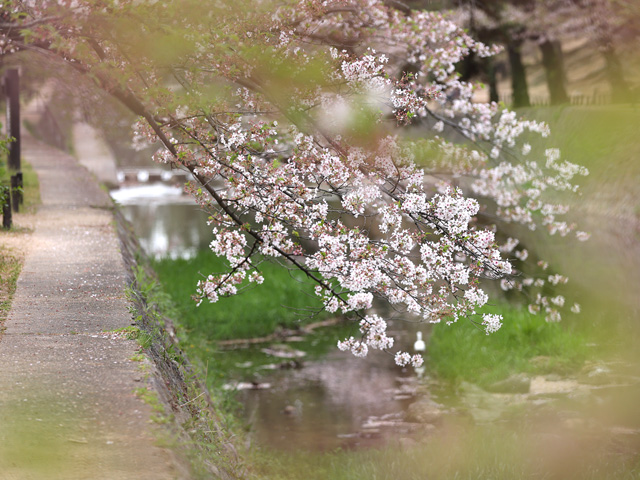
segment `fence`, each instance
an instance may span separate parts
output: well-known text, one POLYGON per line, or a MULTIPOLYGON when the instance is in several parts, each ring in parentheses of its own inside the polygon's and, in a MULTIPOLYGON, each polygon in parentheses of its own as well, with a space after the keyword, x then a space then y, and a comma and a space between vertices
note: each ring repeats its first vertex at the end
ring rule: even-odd
MULTIPOLYGON (((575 94, 570 96, 569 103, 576 106, 594 106, 610 104, 612 99, 610 94, 600 94, 596 93, 592 95, 575 94)), ((550 99, 549 97, 530 97, 530 105, 540 107, 551 106, 550 99)), ((506 105, 512 105, 513 101, 513 98, 511 94, 499 95, 499 100, 506 105)))
POLYGON ((69 148, 67 138, 60 127, 54 116, 46 104, 40 104, 39 108, 41 115, 36 125, 34 126, 38 134, 44 142, 68 152, 69 148))

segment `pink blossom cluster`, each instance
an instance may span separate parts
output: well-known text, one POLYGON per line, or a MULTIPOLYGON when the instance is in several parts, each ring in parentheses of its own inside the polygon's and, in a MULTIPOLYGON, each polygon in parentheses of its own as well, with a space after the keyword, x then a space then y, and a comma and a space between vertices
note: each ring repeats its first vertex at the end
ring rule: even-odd
MULTIPOLYGON (((511 237, 499 246, 497 224, 514 223, 564 236, 577 227, 563 219, 569 209, 549 193, 576 191, 575 176, 588 174, 585 169, 562 159, 557 149, 539 153, 523 139, 528 135, 548 136, 548 127, 544 123, 522 120, 495 104, 478 104, 472 100, 475 87, 456 78, 455 64, 472 51, 487 56, 496 51, 479 43, 441 14, 430 12, 402 13, 377 0, 305 1, 293 8, 282 7, 250 31, 251 38, 280 59, 293 58, 302 73, 311 64, 327 69, 324 79, 295 84, 297 70, 292 70, 292 84, 285 99, 274 94, 266 72, 256 73, 254 65, 217 65, 218 74, 234 85, 227 102, 216 113, 205 110, 197 98, 166 114, 168 121, 159 131, 140 124, 139 136, 152 141, 164 134, 168 153, 159 153, 158 159, 188 168, 196 179, 191 191, 210 214, 214 232, 211 250, 229 261, 230 271, 211 275, 198 284, 198 297, 214 302, 252 282, 261 283, 260 263, 267 258, 303 270, 315 286, 326 310, 359 318, 359 334, 338 342, 339 349, 364 357, 370 349, 392 350, 394 343, 383 318, 368 313, 376 299, 385 301, 396 311, 434 323, 475 316, 488 300, 480 279, 499 279, 504 290, 538 289, 531 311, 544 311, 549 321, 557 321, 566 302, 560 294, 549 297, 539 293, 544 285, 566 283, 563 277, 536 278, 521 273, 530 253, 511 237), (413 141, 398 135, 396 126, 416 120, 433 128, 429 139, 413 141), (442 154, 442 162, 417 166, 416 153, 424 142, 442 154), (364 115, 370 123, 366 142, 349 131, 350 116, 364 115), (459 145, 445 139, 447 130, 455 129, 473 143, 459 145), (416 75, 398 74, 400 64, 389 59, 398 58, 416 66, 416 75), (481 224, 477 218, 492 208, 496 225, 481 224), (341 50, 336 44, 349 44, 355 47, 341 50)), ((402 351, 394 353, 397 365, 421 366, 423 358, 402 351)), ((487 333, 498 331, 503 321, 499 315, 483 314, 481 324, 487 333)), ((189 74, 208 78, 209 70, 189 74)), ((588 233, 575 233, 581 241, 588 233)))

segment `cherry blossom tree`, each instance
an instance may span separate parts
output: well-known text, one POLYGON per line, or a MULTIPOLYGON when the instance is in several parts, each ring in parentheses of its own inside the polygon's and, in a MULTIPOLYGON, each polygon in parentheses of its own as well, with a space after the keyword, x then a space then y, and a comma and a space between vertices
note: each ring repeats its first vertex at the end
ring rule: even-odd
POLYGON ((503 238, 500 228, 509 223, 566 237, 571 231, 581 240, 589 236, 564 219, 569 207, 557 202, 557 192, 575 192, 574 176, 587 174, 585 169, 562 159, 558 150, 536 151, 524 139, 549 134, 546 124, 521 119, 496 104, 473 103, 474 86, 460 80, 454 68, 468 53, 488 58, 498 50, 479 43, 441 13, 397 9, 377 0, 325 0, 243 2, 62 0, 4 4, 3 51, 32 50, 90 78, 140 116, 134 140, 140 145, 161 141, 156 160, 193 173, 189 191, 209 214, 214 237, 210 250, 228 261, 229 271, 212 273, 197 283, 197 300, 214 302, 263 281, 261 263, 272 260, 305 273, 328 312, 341 312, 358 322, 358 334, 338 342, 338 347, 364 357, 370 348, 393 352, 397 365, 422 365, 422 357, 394 350, 394 339, 387 334, 387 321, 370 308, 382 301, 399 313, 433 323, 470 319, 490 333, 500 329, 502 317, 478 312, 489 301, 480 280, 498 280, 504 289, 529 290, 532 312, 543 310, 549 321, 558 321, 565 306, 565 297, 545 295, 544 285, 566 283, 566 277, 556 273, 536 277, 522 274, 529 253, 512 238, 503 238))

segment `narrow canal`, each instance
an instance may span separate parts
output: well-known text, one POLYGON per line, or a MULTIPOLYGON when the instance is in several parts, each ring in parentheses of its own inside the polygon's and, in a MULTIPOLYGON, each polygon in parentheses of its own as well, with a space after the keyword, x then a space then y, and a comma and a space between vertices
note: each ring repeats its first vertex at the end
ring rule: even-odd
MULTIPOLYGON (((379 444, 389 435, 408 433, 409 427, 402 422, 407 405, 415 399, 419 389, 416 374, 413 370, 397 367, 389 354, 373 351, 365 362, 335 348, 337 340, 350 333, 350 326, 319 328, 309 335, 289 337, 281 341, 225 349, 223 353, 227 379, 226 389, 237 390, 237 399, 242 403, 245 420, 249 423, 253 437, 258 443, 281 449, 329 450, 379 444)), ((190 258, 199 250, 207 248, 212 236, 206 222, 207 216, 180 188, 157 184, 121 188, 110 193, 119 204, 126 218, 134 227, 145 253, 151 257, 190 258)), ((398 320, 390 322, 390 330, 400 348, 411 350, 419 326, 398 320)), ((420 325, 422 331, 428 327, 420 325)))

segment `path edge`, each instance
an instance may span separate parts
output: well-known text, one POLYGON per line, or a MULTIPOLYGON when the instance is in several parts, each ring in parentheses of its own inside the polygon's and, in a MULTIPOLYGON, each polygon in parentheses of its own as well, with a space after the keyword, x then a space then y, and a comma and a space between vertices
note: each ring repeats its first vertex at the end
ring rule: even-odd
MULTIPOLYGON (((133 316, 132 324, 144 335, 144 341, 139 342, 143 351, 154 367, 149 373, 149 382, 158 395, 157 399, 163 411, 157 420, 167 425, 172 437, 170 448, 175 452, 177 465, 195 478, 218 478, 224 480, 243 479, 248 477, 246 469, 234 443, 234 433, 228 429, 198 371, 181 347, 174 321, 163 312, 159 294, 159 281, 140 245, 132 226, 114 202, 113 214, 127 276, 127 294, 133 316)), ((151 403, 157 404, 156 399, 151 398, 151 403)))

